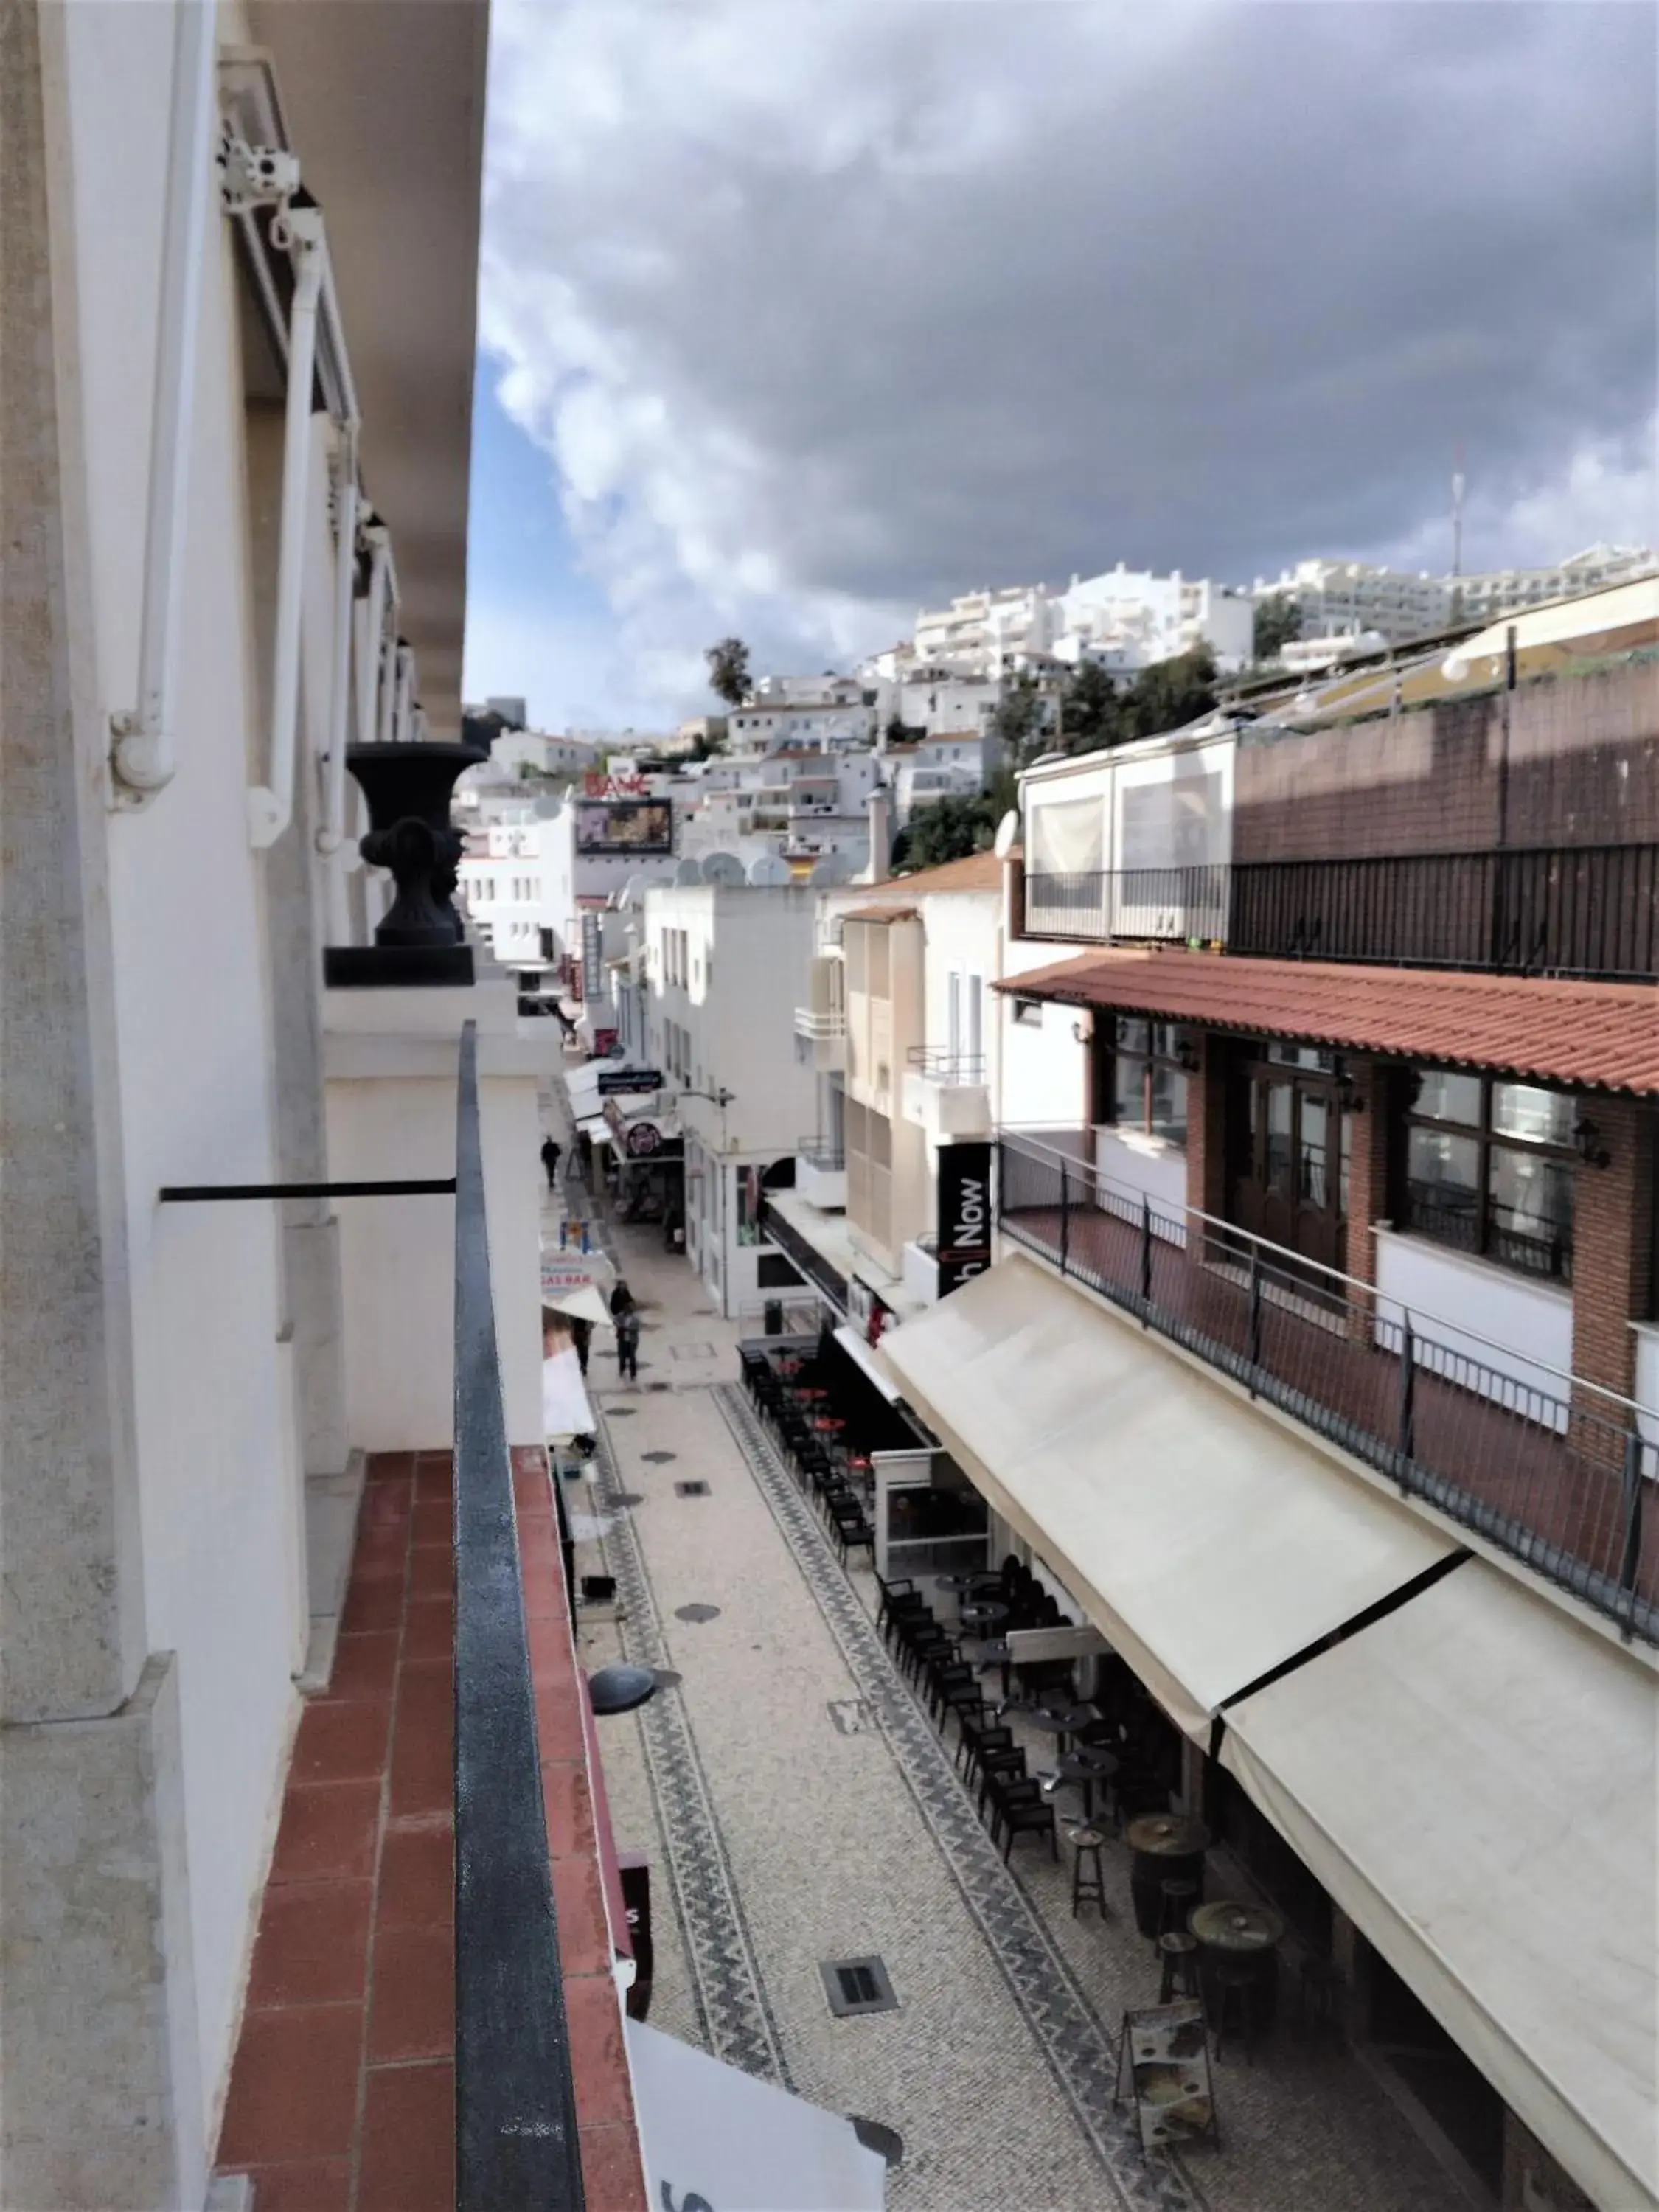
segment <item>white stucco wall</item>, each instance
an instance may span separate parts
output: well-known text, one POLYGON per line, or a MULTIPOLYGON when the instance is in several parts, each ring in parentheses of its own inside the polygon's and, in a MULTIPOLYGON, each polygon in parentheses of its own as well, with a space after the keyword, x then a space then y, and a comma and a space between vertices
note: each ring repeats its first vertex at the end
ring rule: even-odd
MULTIPOLYGON (((1084 1010, 1056 1003, 1042 1004, 1033 1019, 1016 1019, 1013 994, 999 994, 1000 1068, 993 1103, 994 1121, 1006 1127, 1081 1127, 1086 1109, 1088 1046, 1075 1035, 1079 1026, 1087 1026, 1084 1010)), ((1006 946, 1005 974, 1013 980, 1022 972, 1050 963, 1054 957, 1052 946, 1020 941, 1006 946)))
MULTIPOLYGON (((479 1019, 479 1092, 492 1283, 509 1442, 540 1443, 539 1216, 542 1181, 538 1091, 552 1046, 538 1024, 514 1020, 510 986, 492 983, 468 990, 345 992, 326 994, 330 1171, 337 1180, 439 1178, 454 1174, 459 1034, 463 1019, 479 1019)), ((348 1418, 353 1443, 366 1450, 447 1448, 453 1433, 454 1203, 445 1196, 343 1199, 338 1201, 348 1418)))
POLYGON ((1094 1131, 1096 1170, 1113 1188, 1113 1196, 1127 1192, 1147 1198, 1154 1208, 1155 1233, 1164 1234, 1170 1241, 1184 1243, 1188 1173, 1186 1150, 1155 1137, 1120 1130, 1110 1125, 1098 1125, 1094 1131))
POLYGON ((1445 1353, 1420 1344, 1418 1355, 1425 1366, 1455 1374, 1474 1389, 1483 1387, 1459 1363, 1472 1360, 1494 1374, 1483 1393, 1537 1414, 1524 1395, 1532 1391, 1558 1401, 1569 1398, 1572 1348, 1572 1302, 1571 1291, 1539 1282, 1413 1235, 1376 1228, 1380 1324, 1389 1327, 1396 1343, 1402 1311, 1409 1311, 1413 1328, 1425 1333, 1445 1353), (1454 1316, 1479 1327, 1457 1328, 1454 1316))
POLYGON ((1659 1444, 1659 1322, 1635 1325, 1636 1361, 1633 1395, 1640 1406, 1651 1410, 1644 1413, 1638 1424, 1647 1440, 1659 1444))

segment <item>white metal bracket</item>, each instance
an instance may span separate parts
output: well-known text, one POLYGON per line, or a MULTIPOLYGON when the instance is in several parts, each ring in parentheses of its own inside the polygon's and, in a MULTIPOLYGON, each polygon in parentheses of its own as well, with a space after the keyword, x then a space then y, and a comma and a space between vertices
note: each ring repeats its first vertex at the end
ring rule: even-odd
POLYGON ((260 207, 285 204, 299 188, 301 176, 297 155, 276 148, 251 146, 241 139, 228 135, 220 155, 222 204, 227 215, 241 216, 260 207))

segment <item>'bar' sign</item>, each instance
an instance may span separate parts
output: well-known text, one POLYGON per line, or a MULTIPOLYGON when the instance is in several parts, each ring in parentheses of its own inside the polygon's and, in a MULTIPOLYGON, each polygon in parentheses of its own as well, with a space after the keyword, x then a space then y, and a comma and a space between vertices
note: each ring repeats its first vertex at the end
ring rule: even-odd
POLYGON ((990 1267, 992 1256, 990 1187, 991 1149, 988 1142, 970 1141, 941 1145, 939 1150, 939 1200, 938 1265, 939 1296, 943 1297, 990 1267))

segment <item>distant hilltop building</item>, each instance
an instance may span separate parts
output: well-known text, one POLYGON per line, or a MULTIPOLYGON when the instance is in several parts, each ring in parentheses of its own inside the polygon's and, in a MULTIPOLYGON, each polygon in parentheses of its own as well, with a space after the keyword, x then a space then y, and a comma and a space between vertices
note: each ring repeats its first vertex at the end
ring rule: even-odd
POLYGON ((1551 568, 1494 569, 1455 576, 1401 571, 1366 562, 1316 558, 1302 561, 1274 580, 1257 579, 1253 596, 1256 603, 1291 599, 1299 607, 1303 639, 1328 641, 1376 631, 1389 643, 1399 643, 1463 622, 1486 622, 1508 613, 1659 571, 1659 552, 1650 547, 1624 547, 1602 543, 1591 546, 1551 568))

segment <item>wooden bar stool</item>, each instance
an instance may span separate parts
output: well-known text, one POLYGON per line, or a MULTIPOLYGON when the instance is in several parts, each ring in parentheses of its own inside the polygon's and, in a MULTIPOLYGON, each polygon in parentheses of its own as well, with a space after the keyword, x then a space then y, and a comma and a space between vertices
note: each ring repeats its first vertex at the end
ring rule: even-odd
POLYGON ((1093 1904, 1103 1919, 1109 1917, 1104 1890, 1102 1850, 1105 1839, 1103 1832, 1086 1825, 1069 1826, 1066 1832, 1074 1851, 1071 1905, 1073 1917, 1079 1917, 1083 1907, 1093 1904))
POLYGON ((1159 2004, 1168 2004, 1176 1995, 1195 1998, 1202 1996, 1198 1940, 1188 1932, 1170 1930, 1159 1936, 1158 1947, 1162 1965, 1159 2004))

